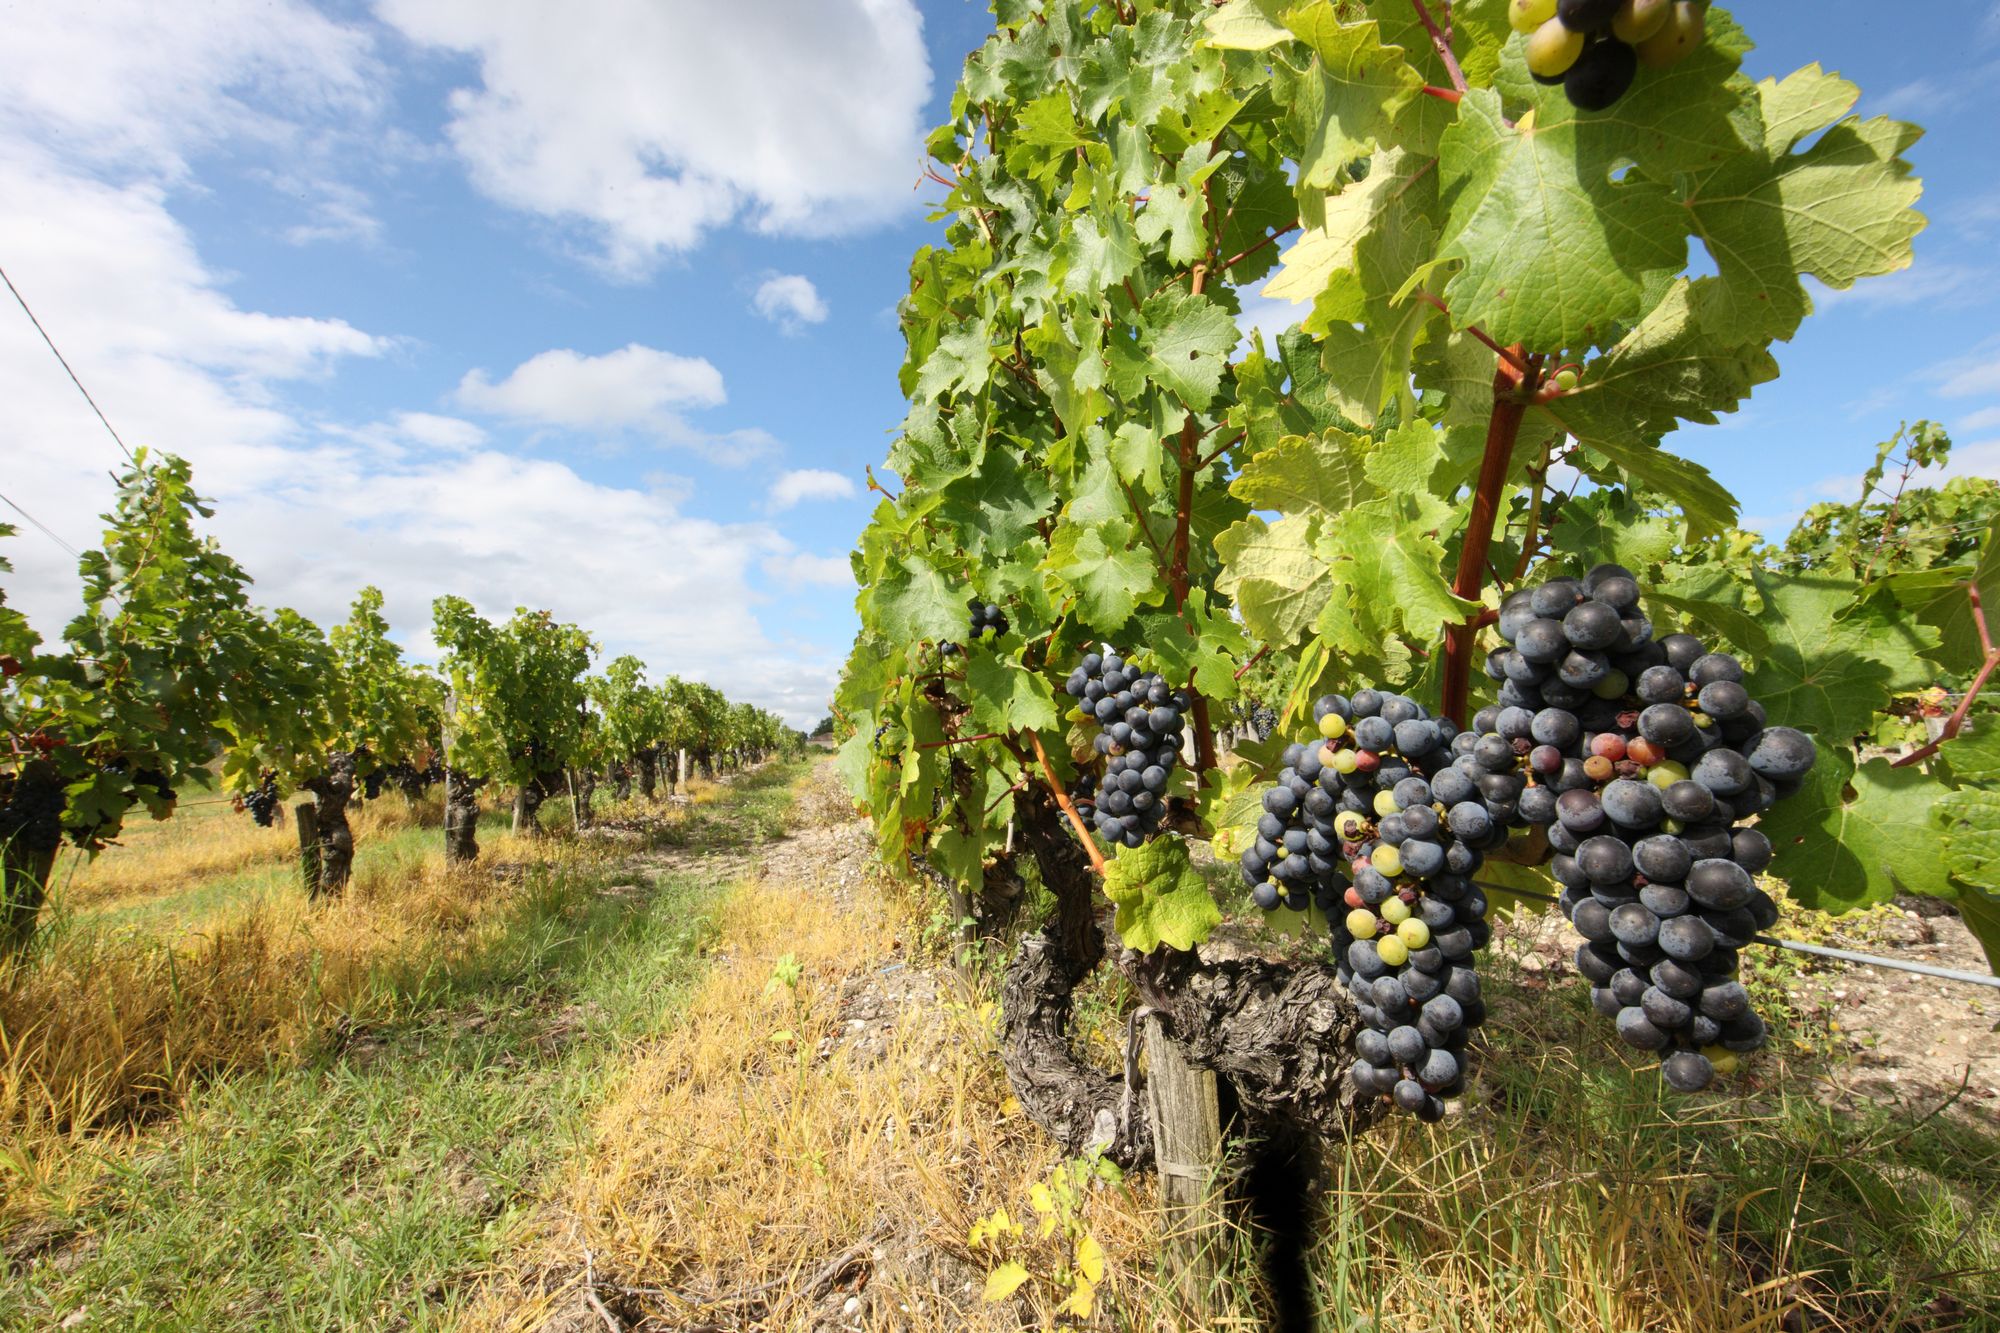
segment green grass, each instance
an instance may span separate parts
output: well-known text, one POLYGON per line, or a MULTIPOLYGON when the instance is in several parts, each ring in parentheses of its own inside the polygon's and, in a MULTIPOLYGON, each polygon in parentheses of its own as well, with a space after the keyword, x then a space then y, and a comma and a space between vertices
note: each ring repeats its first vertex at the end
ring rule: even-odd
MULTIPOLYGON (((447 976, 408 959, 360 1009, 394 1017, 332 1036, 311 1061, 221 1079, 198 1091, 135 1164, 118 1168, 85 1211, 57 1223, 69 1236, 31 1259, 0 1292, 0 1329, 43 1329, 76 1315, 75 1328, 307 1330, 440 1327, 501 1250, 513 1220, 535 1200, 547 1171, 581 1149, 592 1106, 622 1065, 618 1050, 667 1024, 702 967, 706 907, 724 885, 684 872, 649 880, 618 871, 550 873, 536 883, 498 944, 447 976), (604 886, 637 882, 649 892, 605 895, 604 886)), ((751 773, 704 808, 703 827, 757 830, 774 837, 791 803, 796 768, 751 773)))

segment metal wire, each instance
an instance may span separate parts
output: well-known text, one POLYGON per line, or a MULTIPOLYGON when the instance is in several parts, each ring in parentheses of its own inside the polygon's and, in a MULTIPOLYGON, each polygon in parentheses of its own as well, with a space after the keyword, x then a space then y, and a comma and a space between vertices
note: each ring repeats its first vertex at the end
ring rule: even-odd
MULTIPOLYGON (((1887 958, 1855 951, 1819 946, 1762 935, 1751 936, 1751 943, 1857 964, 1875 966, 2000 990, 2000 977, 1938 967, 1932 965, 1887 958)), ((1558 897, 1535 891, 1473 880, 1480 889, 1550 903, 1559 903, 1558 897)))
POLYGON ((129 460, 133 460, 133 454, 80 380, 9 276, 0 267, 0 282, 4 282, 82 396, 129 460))

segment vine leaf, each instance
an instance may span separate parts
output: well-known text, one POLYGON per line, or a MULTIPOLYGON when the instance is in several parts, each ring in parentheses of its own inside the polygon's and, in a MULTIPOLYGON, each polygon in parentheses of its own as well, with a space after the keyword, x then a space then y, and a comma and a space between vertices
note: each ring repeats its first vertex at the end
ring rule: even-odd
POLYGON ((1478 325, 1500 342, 1551 351, 1594 343, 1643 313, 1650 275, 1679 271, 1686 259, 1685 226, 1666 187, 1633 174, 1615 182, 1613 172, 1631 147, 1601 124, 1582 122, 1564 106, 1511 127, 1504 123, 1499 96, 1477 88, 1461 99, 1459 120, 1442 136, 1439 161, 1440 186, 1448 211, 1439 256, 1462 264, 1446 286, 1445 297, 1457 326, 1478 325))
POLYGON ((975 731, 1005 732, 1053 729, 1058 723, 1058 713, 1050 687, 1040 673, 1022 668, 1020 664, 990 653, 973 652, 966 665, 966 687, 975 731))
POLYGON ((876 618, 887 635, 904 642, 942 641, 963 632, 966 615, 964 595, 947 584, 941 572, 913 554, 892 563, 879 575, 871 592, 876 618))
POLYGON ((1912 259, 1912 242, 1927 220, 1912 208, 1922 189, 1903 155, 1922 133, 1914 126, 1884 118, 1839 120, 1859 97, 1859 89, 1814 64, 1779 82, 1767 80, 1758 85, 1765 130, 1764 143, 1730 155, 1694 182, 1685 200, 1694 228, 1718 266, 1721 295, 1702 312, 1710 331, 1724 342, 1789 338, 1812 306, 1798 278, 1805 273, 1838 290, 1859 279, 1907 267, 1912 259), (1799 140, 1826 129, 1808 149, 1795 151, 1799 140))
POLYGON ((1763 814, 1759 825, 1777 849, 1772 872, 1785 880, 1791 897, 1805 906, 1838 913, 1886 901, 1901 892, 1948 897, 1954 896, 1938 851, 1938 833, 1930 818, 1938 795, 1934 779, 1916 768, 1897 769, 1878 757, 1856 768, 1851 750, 1823 748, 1818 763, 1798 792, 1763 814))
POLYGON ((1104 891, 1117 907, 1113 924, 1124 946, 1146 954, 1164 944, 1179 950, 1190 950, 1207 937, 1223 918, 1201 873, 1191 864, 1185 839, 1161 836, 1139 847, 1122 850, 1106 865, 1104 891))
POLYGON ((1099 525, 1084 528, 1071 524, 1058 529, 1049 551, 1055 572, 1069 583, 1078 596, 1078 609, 1087 622, 1108 630, 1122 625, 1140 605, 1161 599, 1157 568, 1147 551, 1132 549, 1134 533, 1128 522, 1111 520, 1099 525))
POLYGON ((1208 44, 1223 49, 1261 51, 1291 39, 1293 34, 1277 20, 1283 6, 1279 0, 1229 0, 1204 20, 1208 44))
POLYGON ((1403 48, 1382 45, 1376 22, 1343 23, 1332 0, 1319 0, 1283 13, 1282 22, 1313 52, 1312 66, 1299 78, 1291 115, 1303 144, 1298 160, 1300 186, 1321 190, 1335 183, 1339 171, 1356 158, 1368 155, 1391 129, 1398 112, 1422 90, 1423 79, 1404 57, 1403 48))
POLYGON ((1292 515, 1271 524, 1253 513, 1218 536, 1215 548, 1224 565, 1215 586, 1235 603, 1253 637, 1283 647, 1295 642, 1317 619, 1333 588, 1327 564, 1313 550, 1319 521, 1311 515, 1292 515))
POLYGON ((1224 369, 1224 358, 1242 337, 1229 311, 1208 298, 1173 288, 1149 298, 1141 308, 1138 335, 1135 339, 1120 337, 1108 345, 1112 385, 1122 398, 1136 401, 1149 382, 1159 384, 1192 411, 1204 410, 1215 397, 1224 369))
POLYGON ((1966 673, 1976 670, 1986 657, 1978 631, 1967 589, 1976 587, 1989 617, 1989 630, 2000 621, 2000 518, 1995 519, 1982 537, 1978 561, 1973 566, 1931 570, 1915 570, 1892 575, 1880 581, 1912 617, 1939 631, 1939 644, 1929 655, 1949 670, 1966 673))
POLYGON ((1935 818, 1943 830, 1944 865, 1961 887, 1956 898, 1962 919, 1980 942, 1991 966, 2000 973, 2000 792, 1967 787, 1951 793, 1938 802, 1935 818))
POLYGON ((1814 574, 1788 577, 1757 570, 1750 578, 1764 605, 1758 621, 1768 639, 1745 683, 1774 720, 1813 732, 1829 745, 1865 732, 1873 715, 1895 691, 1917 688, 1929 680, 1932 670, 1920 655, 1935 643, 1935 633, 1891 615, 1878 596, 1856 602, 1857 582, 1851 577, 1814 574))
POLYGON ((1275 447, 1252 456, 1231 484, 1231 492, 1254 508, 1293 514, 1318 512, 1331 517, 1373 497, 1376 488, 1364 472, 1371 441, 1338 429, 1331 429, 1312 436, 1285 436, 1275 447))

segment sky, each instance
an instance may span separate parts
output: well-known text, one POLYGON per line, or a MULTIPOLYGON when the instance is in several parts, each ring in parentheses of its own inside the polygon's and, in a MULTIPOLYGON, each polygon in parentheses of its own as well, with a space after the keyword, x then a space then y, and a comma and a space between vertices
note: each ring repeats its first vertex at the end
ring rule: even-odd
MULTIPOLYGON (((425 658, 432 598, 457 592, 489 615, 546 606, 653 669, 704 680, 806 726, 822 715, 855 624, 848 554, 871 506, 865 480, 903 414, 895 308, 939 190, 917 184, 921 140, 991 18, 969 0, 598 0, 560 7, 531 0, 203 0, 0 0, 0 262, 124 440, 186 455, 217 510, 211 530, 257 579, 257 599, 334 623, 361 585, 380 585, 397 638, 425 658)), ((1742 7, 1757 40, 1750 73, 1779 76, 1815 59, 1863 86, 1862 114, 1894 114, 1930 129, 1913 151, 1931 221, 1910 271, 1831 294, 1779 358, 1784 372, 1723 426, 1684 430, 1670 442, 1736 490, 1750 519, 1777 532, 1813 500, 1851 496, 1878 440, 1917 416, 1943 420, 1960 442, 1956 470, 2000 475, 1999 154, 1978 110, 2000 67, 2000 0, 1931 0, 1890 10, 1875 0, 1742 7)), ((120 452, 21 311, 0 291, 0 493, 42 522, 6 542, 8 599, 52 635, 76 604, 73 548, 95 542, 120 452)))

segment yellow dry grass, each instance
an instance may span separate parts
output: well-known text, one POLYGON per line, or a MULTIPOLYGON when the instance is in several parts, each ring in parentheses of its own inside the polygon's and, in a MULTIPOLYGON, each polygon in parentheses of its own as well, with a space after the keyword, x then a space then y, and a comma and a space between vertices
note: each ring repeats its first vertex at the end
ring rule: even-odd
MULTIPOLYGON (((230 811, 223 798, 206 794, 193 796, 181 813, 163 822, 138 821, 126 830, 118 844, 87 862, 71 851, 60 860, 55 876, 64 910, 112 910, 164 895, 189 890, 215 878, 297 859, 297 835, 289 820, 261 829, 248 816, 230 811)), ((349 812, 357 846, 367 846, 390 834, 420 825, 435 827, 441 824, 441 802, 433 796, 413 807, 399 797, 387 796, 374 802, 355 802, 349 812)))
MULTIPOLYGON (((487 868, 448 869, 434 850, 377 859, 362 866, 342 898, 313 902, 299 893, 258 897, 172 939, 133 929, 70 928, 51 933, 25 962, 0 965, 0 1218, 74 1205, 95 1174, 97 1157, 121 1152, 148 1116, 175 1103, 197 1079, 297 1054, 372 995, 393 1004, 392 976, 407 985, 421 973, 443 974, 490 943, 533 884, 526 876, 497 881, 487 868)), ((603 855, 575 843, 488 838, 492 859, 554 863, 603 855)), ((165 839, 151 846, 112 851, 134 863, 129 875, 152 863, 162 885, 193 872, 184 843, 165 839)))
MULTIPOLYGON (((873 975, 879 989, 893 989, 899 921, 866 885, 846 904, 806 883, 742 885, 717 917, 719 959, 671 1030, 640 1056, 596 1119, 595 1145, 532 1224, 515 1272, 498 1278, 465 1321, 469 1329, 531 1331, 582 1300, 587 1270, 600 1297, 623 1302, 628 1326, 650 1316, 674 1328, 711 1318, 724 1327, 803 1328, 817 1298, 811 1279, 858 1246, 871 1269, 865 1327, 919 1329, 1011 1329, 1050 1318, 1066 1292, 1054 1276, 1069 1254, 1061 1235, 1038 1237, 1028 1197, 1061 1157, 1010 1096, 995 1053, 996 1010, 943 976, 937 1001, 900 1010, 885 1052, 873 1059, 845 1042, 840 997, 873 975), (1015 1300, 987 1306, 978 1290, 992 1261, 966 1244, 972 1222, 1002 1207, 1030 1224, 1007 1251, 1034 1275, 1015 1300), (788 956, 799 968, 796 990, 773 976, 788 956)), ((1091 1190, 1078 1216, 1106 1254, 1110 1275, 1099 1295, 1132 1310, 1149 1304, 1159 1230, 1151 1178, 1091 1190)))

